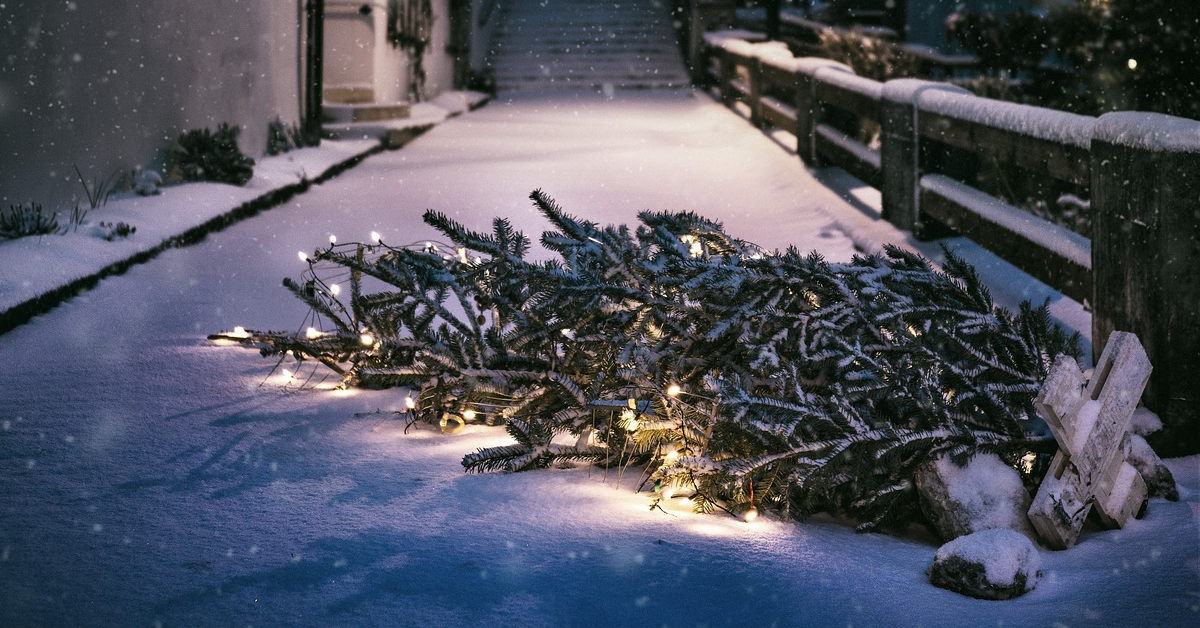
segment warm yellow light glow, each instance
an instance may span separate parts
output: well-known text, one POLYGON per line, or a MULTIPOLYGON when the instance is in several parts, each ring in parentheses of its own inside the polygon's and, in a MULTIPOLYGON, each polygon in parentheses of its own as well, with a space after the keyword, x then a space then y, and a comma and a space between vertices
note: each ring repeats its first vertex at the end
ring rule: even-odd
POLYGON ((306 338, 311 339, 315 339, 321 337, 324 333, 311 326, 306 329, 306 338))
POLYGON ((680 453, 676 450, 672 450, 665 454, 664 459, 669 462, 672 462, 678 459, 680 453))
POLYGON ((471 409, 466 409, 462 414, 463 418, 467 420, 474 420, 477 415, 475 411, 471 409))
POLYGON ((303 251, 299 251, 298 256, 299 260, 303 262, 307 262, 309 259, 308 255, 303 251))
POLYGON ((621 417, 624 423, 625 429, 629 431, 634 431, 638 428, 639 424, 633 411, 627 409, 622 412, 621 417))
POLYGON ((636 401, 634 398, 629 398, 627 401, 627 405, 630 410, 633 410, 637 408, 636 401))
POLYGON ((674 495, 676 491, 676 487, 671 485, 667 485, 662 488, 661 494, 664 499, 671 499, 674 495))
POLYGON ((758 516, 758 512, 755 506, 751 506, 745 510, 742 515, 743 520, 748 523, 754 521, 758 516))
POLYGON ((416 408, 415 400, 410 396, 405 397, 405 405, 408 410, 412 410, 416 408))
POLYGON ((360 342, 364 345, 374 345, 375 341, 374 337, 369 333, 362 333, 360 336, 360 342))
POLYGON ((560 330, 561 334, 566 337, 570 337, 572 333, 573 333, 571 329, 567 328, 564 328, 560 330))
POLYGON ((371 241, 377 244, 381 242, 382 237, 380 233, 376 231, 371 231, 370 236, 371 241))
POLYGON ((338 284, 334 283, 329 286, 331 294, 335 296, 339 295, 341 290, 338 284))
POLYGON ((672 384, 667 387, 666 394, 670 397, 677 397, 681 393, 681 389, 679 385, 675 384, 672 384))
POLYGON ((467 254, 467 250, 461 247, 457 249, 457 252, 460 263, 464 264, 468 264, 469 260, 467 254))
POLYGON ((1130 70, 1135 70, 1137 67, 1138 63, 1136 59, 1131 58, 1127 60, 1127 65, 1130 70))

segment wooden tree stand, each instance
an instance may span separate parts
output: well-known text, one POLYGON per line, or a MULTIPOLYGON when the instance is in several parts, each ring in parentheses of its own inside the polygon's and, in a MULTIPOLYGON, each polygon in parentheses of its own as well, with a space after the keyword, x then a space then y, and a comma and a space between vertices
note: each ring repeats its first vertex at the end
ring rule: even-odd
POLYGON ((1034 404, 1049 426, 1060 446, 1029 510, 1029 518, 1046 545, 1053 549, 1065 549, 1074 545, 1089 511, 1095 504, 1101 523, 1110 528, 1120 528, 1139 510, 1147 495, 1146 484, 1134 467, 1126 461, 1130 446, 1129 429, 1131 418, 1149 378, 1152 368, 1146 353, 1135 334, 1113 331, 1086 387, 1083 375, 1070 357, 1062 356, 1057 360, 1034 404))

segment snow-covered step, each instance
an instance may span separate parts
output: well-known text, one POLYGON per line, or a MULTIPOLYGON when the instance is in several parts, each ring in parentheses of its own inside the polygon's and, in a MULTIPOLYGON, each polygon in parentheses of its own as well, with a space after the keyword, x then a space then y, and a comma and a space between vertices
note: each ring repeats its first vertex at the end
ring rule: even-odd
POLYGON ((325 122, 341 123, 356 122, 367 122, 409 118, 411 114, 411 105, 407 102, 383 103, 333 103, 327 102, 322 105, 322 113, 325 122))

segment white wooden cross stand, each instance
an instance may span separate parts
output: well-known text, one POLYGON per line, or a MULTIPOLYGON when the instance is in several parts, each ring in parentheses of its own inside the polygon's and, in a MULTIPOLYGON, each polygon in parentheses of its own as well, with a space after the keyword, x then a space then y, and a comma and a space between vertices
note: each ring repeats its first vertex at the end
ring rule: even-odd
POLYGON ((1142 477, 1126 460, 1130 445, 1128 432, 1132 415, 1149 378, 1152 366, 1136 334, 1113 331, 1086 387, 1082 374, 1072 359, 1060 355, 1034 403, 1049 426, 1060 446, 1029 510, 1029 518, 1047 546, 1056 549, 1066 549, 1074 544, 1091 507, 1095 505, 1101 522, 1110 528, 1122 527, 1140 509, 1148 491, 1142 477))

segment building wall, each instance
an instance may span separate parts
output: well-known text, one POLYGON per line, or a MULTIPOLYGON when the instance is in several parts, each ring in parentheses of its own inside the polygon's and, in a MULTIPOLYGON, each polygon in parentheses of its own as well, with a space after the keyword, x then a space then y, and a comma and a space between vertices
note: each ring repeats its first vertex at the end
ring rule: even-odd
POLYGON ((244 127, 240 141, 243 151, 256 157, 265 151, 267 123, 276 116, 295 122, 301 117, 303 57, 301 33, 303 0, 4 0, 0 2, 0 206, 36 199, 50 209, 66 209, 83 194, 72 167, 74 163, 88 177, 104 177, 115 171, 139 166, 162 169, 170 142, 182 130, 229 122, 244 127))

